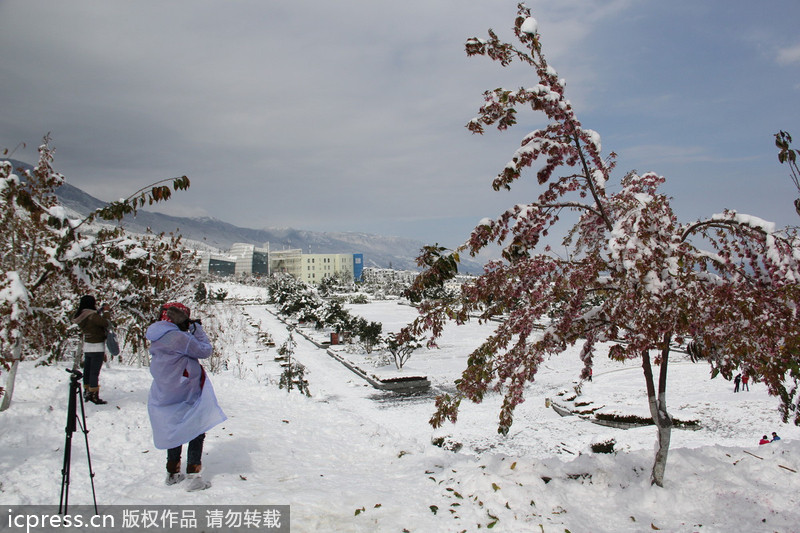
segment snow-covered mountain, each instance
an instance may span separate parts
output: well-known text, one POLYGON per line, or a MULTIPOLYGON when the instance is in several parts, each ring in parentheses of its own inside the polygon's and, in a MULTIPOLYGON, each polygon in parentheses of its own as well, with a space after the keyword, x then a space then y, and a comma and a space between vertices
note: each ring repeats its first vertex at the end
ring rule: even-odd
MULTIPOLYGON (((155 232, 176 232, 188 240, 202 243, 204 250, 208 247, 222 251, 228 250, 233 243, 240 242, 262 246, 269 241, 271 250, 302 249, 304 253, 363 253, 366 267, 394 268, 400 270, 417 270, 415 259, 425 243, 405 238, 354 232, 318 232, 289 228, 275 228, 255 229, 239 227, 215 218, 207 217, 193 218, 172 216, 140 209, 136 217, 129 217, 122 224, 131 231, 143 234, 149 227, 155 232)), ((84 215, 107 204, 67 182, 56 191, 63 205, 84 215)), ((476 273, 481 266, 476 263, 464 262, 465 272, 476 273)), ((11 159, 15 167, 32 168, 29 164, 11 159)))

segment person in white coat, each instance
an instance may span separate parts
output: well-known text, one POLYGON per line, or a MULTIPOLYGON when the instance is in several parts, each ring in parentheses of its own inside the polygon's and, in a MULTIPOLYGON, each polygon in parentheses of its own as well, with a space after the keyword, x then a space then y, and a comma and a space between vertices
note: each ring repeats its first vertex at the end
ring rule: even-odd
POLYGON ((151 363, 150 370, 153 379, 148 398, 148 411, 152 428, 155 448, 167 450, 167 485, 177 484, 187 478, 181 472, 182 445, 188 443, 186 472, 189 478, 185 487, 187 491, 205 490, 212 485, 201 477, 203 444, 206 432, 227 418, 218 403, 212 385, 199 361, 209 357, 213 350, 199 320, 190 320, 190 309, 182 304, 174 302, 163 305, 159 312, 159 320, 151 325, 146 332, 146 337, 150 342, 151 363))

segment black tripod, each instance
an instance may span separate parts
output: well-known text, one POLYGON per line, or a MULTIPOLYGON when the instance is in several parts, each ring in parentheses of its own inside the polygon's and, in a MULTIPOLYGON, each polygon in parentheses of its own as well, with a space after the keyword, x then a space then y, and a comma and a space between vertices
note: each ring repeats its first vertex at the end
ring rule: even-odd
POLYGON ((86 426, 86 421, 83 397, 81 393, 81 385, 79 381, 84 375, 79 371, 74 369, 65 369, 71 376, 67 420, 65 431, 66 435, 62 473, 61 494, 59 508, 59 514, 66 514, 68 506, 70 476, 71 458, 72 436, 79 424, 85 437, 86 448, 95 513, 98 514, 97 509, 96 496, 93 478, 94 478, 89 451, 88 430, 86 426), (78 421, 77 407, 80 401, 81 419, 78 421))

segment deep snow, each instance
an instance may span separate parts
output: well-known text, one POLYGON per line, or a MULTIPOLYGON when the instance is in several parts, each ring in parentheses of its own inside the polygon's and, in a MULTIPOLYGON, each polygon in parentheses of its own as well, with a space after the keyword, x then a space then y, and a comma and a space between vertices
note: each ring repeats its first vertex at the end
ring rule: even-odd
MULTIPOLYGON (((228 302, 199 312, 205 323, 218 320, 222 332, 216 341, 229 359, 226 370, 210 375, 228 420, 207 434, 204 459, 205 475, 214 485, 206 491, 191 493, 163 485, 165 453, 154 448, 145 406, 150 378, 147 367, 113 362, 105 366, 100 379, 107 406, 86 405, 98 505, 195 504, 291 504, 292 531, 475 531, 491 526, 493 531, 604 532, 661 530, 673 532, 800 531, 800 428, 780 423, 776 399, 768 396, 763 385, 751 384, 750 391, 733 394, 733 384, 718 378, 710 381, 707 365, 689 363, 677 353, 671 363, 667 405, 677 418, 697 418, 703 427, 696 431, 674 429, 664 489, 648 484, 656 434, 653 428, 622 430, 599 426, 576 416, 559 417, 545 402, 574 387, 581 363, 574 350, 546 361, 519 409, 508 437, 495 433, 500 397, 490 397, 481 405, 463 404, 458 423, 434 431, 427 423, 433 411, 433 393, 404 399, 375 389, 298 334, 294 357, 305 365, 312 397, 279 389, 276 350, 257 343, 257 332, 270 332, 279 347, 288 335, 285 325, 259 303, 264 290, 226 283, 228 302), (593 454, 588 445, 611 438, 616 440, 615 454, 593 454), (783 440, 759 447, 760 436, 776 431, 783 440), (447 447, 462 446, 456 453, 430 442, 443 436, 447 447)), ((69 363, 37 368, 31 360, 21 364, 12 408, 0 415, 0 504, 57 504, 60 491, 69 363)), ((463 368, 467 354, 487 333, 490 326, 449 326, 438 350, 416 352, 401 375, 428 375, 435 391, 449 390, 463 368)), ((641 368, 634 361, 623 365, 597 356, 593 383, 584 383, 582 397, 613 411, 643 415, 647 412, 641 368)), ((383 323, 385 332, 396 331, 414 317, 414 310, 391 300, 349 307, 352 312, 383 323)), ((70 495, 71 505, 92 503, 82 435, 74 438, 70 495)), ((377 359, 349 353, 362 367, 377 359)), ((372 368, 376 373, 393 374, 391 367, 372 368)))

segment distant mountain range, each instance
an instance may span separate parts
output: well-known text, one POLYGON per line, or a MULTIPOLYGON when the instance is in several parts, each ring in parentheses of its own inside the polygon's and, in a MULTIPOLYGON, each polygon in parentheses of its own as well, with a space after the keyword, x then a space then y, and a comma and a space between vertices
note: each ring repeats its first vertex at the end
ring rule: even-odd
MULTIPOLYGON (((148 211, 140 210, 136 216, 126 218, 122 225, 131 232, 145 233, 148 228, 157 233, 163 232, 181 234, 185 240, 198 243, 198 248, 205 250, 215 249, 224 253, 236 242, 253 244, 262 247, 268 242, 271 250, 300 249, 305 253, 362 253, 366 267, 393 268, 399 270, 418 270, 415 259, 425 243, 404 238, 352 232, 317 232, 286 228, 251 229, 239 227, 214 218, 177 217, 148 211)), ((60 187, 56 192, 62 204, 78 213, 85 215, 108 204, 67 183, 60 187)), ((463 263, 464 272, 477 272, 480 268, 479 263, 463 263)), ((16 160, 10 159, 15 168, 21 167, 32 169, 31 165, 16 160)))

